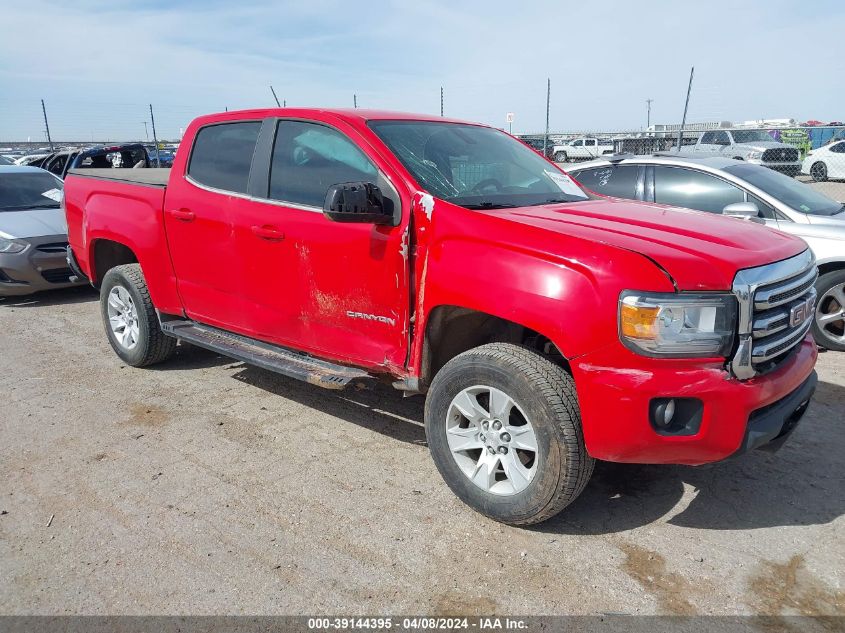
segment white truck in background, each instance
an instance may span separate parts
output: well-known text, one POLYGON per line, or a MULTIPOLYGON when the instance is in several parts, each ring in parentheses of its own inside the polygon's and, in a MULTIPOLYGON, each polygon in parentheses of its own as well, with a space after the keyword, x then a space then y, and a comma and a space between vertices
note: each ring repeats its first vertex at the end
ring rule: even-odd
POLYGON ((554 146, 552 155, 555 162, 561 163, 566 162, 574 162, 593 159, 603 155, 614 154, 614 146, 611 140, 586 137, 571 140, 564 144, 554 146))

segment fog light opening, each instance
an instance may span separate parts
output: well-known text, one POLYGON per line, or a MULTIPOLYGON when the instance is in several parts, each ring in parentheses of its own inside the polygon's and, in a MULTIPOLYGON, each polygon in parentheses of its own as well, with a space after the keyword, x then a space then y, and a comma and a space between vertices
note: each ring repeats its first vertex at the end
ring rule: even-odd
POLYGON ((649 413, 650 423, 657 433, 663 435, 694 435, 699 430, 703 413, 703 404, 701 400, 694 398, 656 398, 651 400, 649 407, 649 413))

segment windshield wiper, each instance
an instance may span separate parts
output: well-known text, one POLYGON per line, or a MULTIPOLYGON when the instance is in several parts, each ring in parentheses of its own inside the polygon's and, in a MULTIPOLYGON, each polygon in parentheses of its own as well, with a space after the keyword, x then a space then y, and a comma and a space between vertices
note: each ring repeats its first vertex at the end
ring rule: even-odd
POLYGON ((529 205, 524 206, 539 206, 547 204, 569 203, 574 201, 571 199, 555 198, 551 198, 553 199, 548 199, 544 201, 540 202, 533 203, 529 205))
POLYGON ((467 209, 474 210, 480 210, 511 208, 516 208, 518 205, 506 203, 484 202, 479 203, 471 204, 460 205, 467 209))
POLYGON ((60 204, 54 202, 50 204, 39 203, 35 204, 23 205, 18 205, 6 207, 0 207, 0 211, 14 211, 34 209, 49 208, 60 208, 60 204))

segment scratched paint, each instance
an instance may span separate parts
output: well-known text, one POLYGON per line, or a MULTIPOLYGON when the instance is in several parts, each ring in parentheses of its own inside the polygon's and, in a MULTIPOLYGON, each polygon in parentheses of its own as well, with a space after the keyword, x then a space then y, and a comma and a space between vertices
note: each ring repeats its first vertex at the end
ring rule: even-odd
POLYGON ((432 215, 434 208, 434 199, 432 195, 427 193, 422 193, 420 197, 420 204, 427 218, 431 220, 432 215))

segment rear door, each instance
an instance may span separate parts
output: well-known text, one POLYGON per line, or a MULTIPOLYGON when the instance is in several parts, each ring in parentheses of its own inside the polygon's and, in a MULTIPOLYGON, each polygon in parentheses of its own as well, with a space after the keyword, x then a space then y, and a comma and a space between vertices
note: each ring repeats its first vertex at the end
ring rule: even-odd
POLYGON ((642 173, 645 169, 636 165, 612 165, 572 171, 572 175, 585 187, 590 190, 602 195, 627 199, 641 200, 643 196, 643 184, 642 173))
POLYGON ((240 328, 252 308, 245 294, 243 254, 238 251, 234 236, 233 212, 237 202, 247 196, 251 165, 262 121, 239 121, 206 125, 199 129, 195 138, 184 177, 171 177, 165 196, 164 220, 178 289, 187 315, 199 321, 229 329, 240 328))
POLYGON ((233 200, 234 233, 243 262, 243 298, 250 306, 248 327, 254 336, 288 346, 364 366, 404 365, 407 351, 409 297, 407 251, 403 237, 408 218, 403 218, 399 193, 377 163, 379 159, 353 129, 344 125, 302 120, 280 119, 262 131, 251 190, 251 200, 233 200), (323 215, 322 208, 328 189, 335 184, 356 181, 374 182, 393 203, 398 226, 333 222, 323 215))

